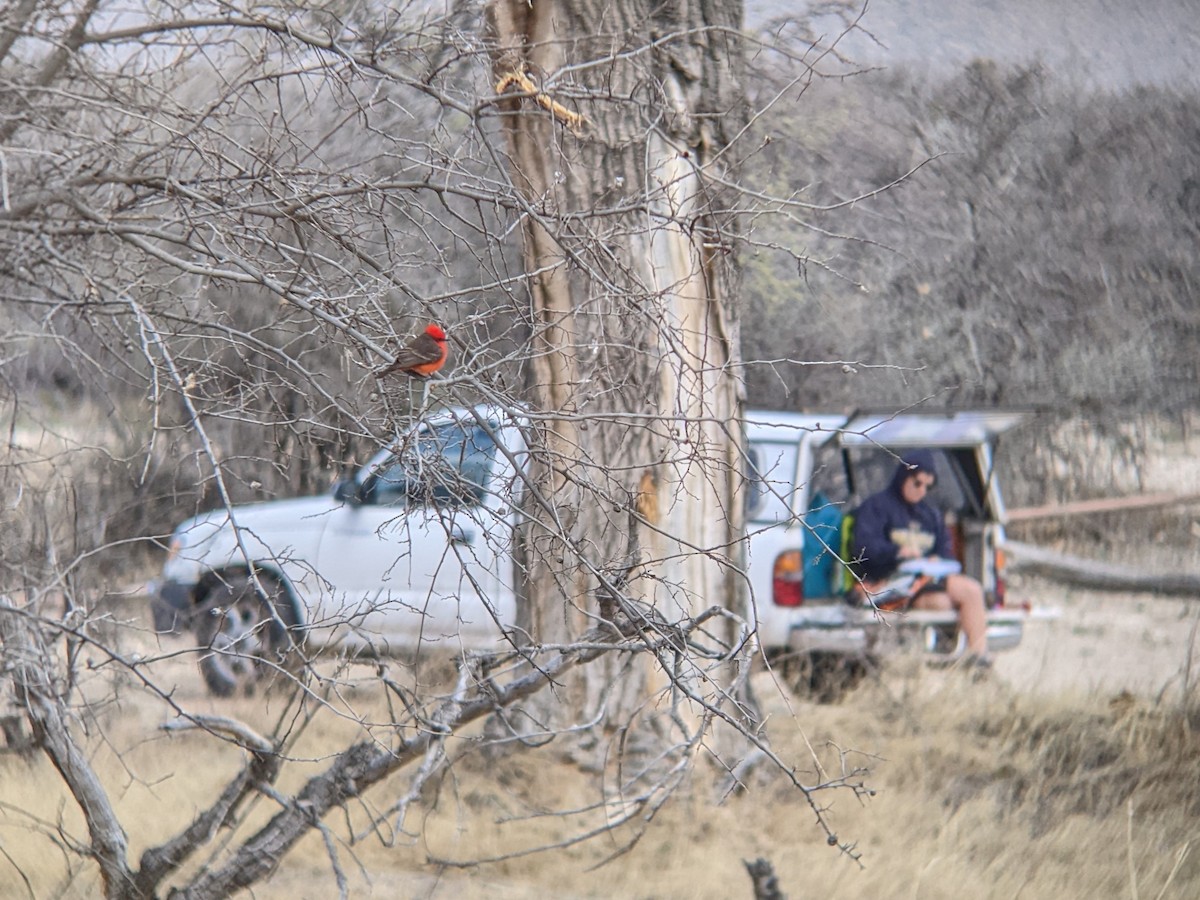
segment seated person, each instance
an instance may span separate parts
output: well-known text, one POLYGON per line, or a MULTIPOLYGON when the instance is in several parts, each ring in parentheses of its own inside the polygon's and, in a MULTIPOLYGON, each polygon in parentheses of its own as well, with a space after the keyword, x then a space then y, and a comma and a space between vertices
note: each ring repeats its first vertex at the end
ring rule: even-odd
MULTIPOLYGON (((954 559, 949 534, 940 511, 926 500, 927 493, 936 483, 933 454, 926 450, 914 450, 905 454, 888 488, 866 499, 855 514, 853 539, 850 547, 855 570, 869 595, 896 573, 899 566, 906 561, 920 559, 954 559)), ((983 588, 977 580, 963 574, 952 574, 929 582, 907 598, 901 609, 955 610, 972 659, 987 665, 987 622, 983 588)))

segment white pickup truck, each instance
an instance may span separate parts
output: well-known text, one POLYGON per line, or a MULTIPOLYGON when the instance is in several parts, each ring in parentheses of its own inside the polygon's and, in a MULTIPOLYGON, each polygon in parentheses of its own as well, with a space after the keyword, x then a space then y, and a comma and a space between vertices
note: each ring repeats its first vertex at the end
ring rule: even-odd
MULTIPOLYGON (((247 687, 285 659, 300 632, 309 644, 356 643, 384 653, 423 646, 498 646, 502 625, 514 622, 518 586, 512 546, 526 449, 521 422, 493 407, 441 412, 416 428, 398 451, 384 450, 326 495, 220 509, 189 519, 174 529, 162 578, 152 589, 155 627, 164 632, 194 627, 201 647, 201 669, 211 691, 223 696, 247 687)), ((1022 419, 1018 413, 951 412, 892 415, 816 415, 754 410, 746 413, 748 572, 759 642, 767 658, 794 669, 814 686, 905 643, 948 659, 961 651, 953 614, 915 613, 887 616, 846 604, 842 595, 849 582, 839 559, 845 514, 888 479, 896 463, 892 451, 917 446, 934 449, 938 462, 938 498, 952 522, 956 545, 964 571, 982 580, 989 594, 991 647, 999 651, 1019 643, 1026 610, 1006 606, 998 551, 1004 512, 990 457, 994 437, 1022 419)))
POLYGON ((751 504, 747 514, 751 559, 749 571, 757 615, 757 634, 763 651, 797 687, 820 699, 834 699, 882 657, 898 650, 915 650, 938 662, 951 663, 966 651, 954 613, 913 611, 887 614, 845 602, 853 578, 840 560, 852 557, 849 539, 850 516, 864 499, 887 486, 905 449, 926 448, 934 453, 938 488, 927 498, 944 513, 961 570, 982 582, 988 607, 988 642, 991 653, 1018 647, 1033 609, 1029 602, 1014 600, 1005 589, 1003 555, 1005 508, 992 453, 998 437, 1030 417, 1022 411, 949 410, 895 413, 863 411, 846 416, 747 412, 750 461, 784 472, 795 472, 792 494, 763 494, 751 504))

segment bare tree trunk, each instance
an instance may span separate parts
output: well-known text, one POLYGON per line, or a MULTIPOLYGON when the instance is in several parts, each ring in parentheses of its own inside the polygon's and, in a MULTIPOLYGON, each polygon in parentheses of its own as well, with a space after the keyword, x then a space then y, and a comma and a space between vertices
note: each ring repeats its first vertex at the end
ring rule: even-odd
MULTIPOLYGON (((511 176, 527 206, 522 243, 534 324, 529 386, 541 422, 536 489, 553 509, 531 509, 528 541, 531 584, 526 623, 535 641, 563 641, 597 614, 596 585, 615 580, 672 621, 737 597, 736 571, 742 526, 737 490, 741 391, 730 260, 723 235, 729 204, 721 204, 729 143, 743 114, 734 31, 740 26, 741 3, 667 3, 497 0, 488 6, 497 41, 493 69, 506 106, 505 130, 511 176)), ((573 689, 594 710, 607 703, 608 721, 622 723, 645 688, 636 677, 625 680, 623 701, 611 696, 616 657, 573 689)))

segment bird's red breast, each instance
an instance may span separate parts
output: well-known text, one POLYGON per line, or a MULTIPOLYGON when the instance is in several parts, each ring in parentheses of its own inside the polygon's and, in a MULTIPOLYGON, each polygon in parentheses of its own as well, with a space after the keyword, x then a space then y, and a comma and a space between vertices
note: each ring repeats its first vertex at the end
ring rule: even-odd
POLYGON ((446 334, 440 326, 430 323, 423 332, 399 350, 392 364, 375 374, 380 377, 399 372, 422 378, 432 375, 443 367, 448 357, 448 346, 446 334))

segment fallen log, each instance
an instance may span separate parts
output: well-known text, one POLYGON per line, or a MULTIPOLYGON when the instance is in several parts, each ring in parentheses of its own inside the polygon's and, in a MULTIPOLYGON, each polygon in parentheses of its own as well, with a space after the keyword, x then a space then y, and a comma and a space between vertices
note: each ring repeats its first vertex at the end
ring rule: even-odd
POLYGON ((1008 571, 1029 573, 1075 586, 1108 591, 1144 592, 1176 596, 1200 597, 1200 573, 1180 572, 1152 572, 1060 553, 1021 542, 1006 541, 1002 547, 1009 559, 1008 571))
POLYGON ((1178 494, 1170 492, 1161 492, 1110 498, 1103 498, 1032 507, 1009 509, 1004 517, 1008 523, 1081 515, 1168 507, 1200 503, 1200 494, 1178 494))

